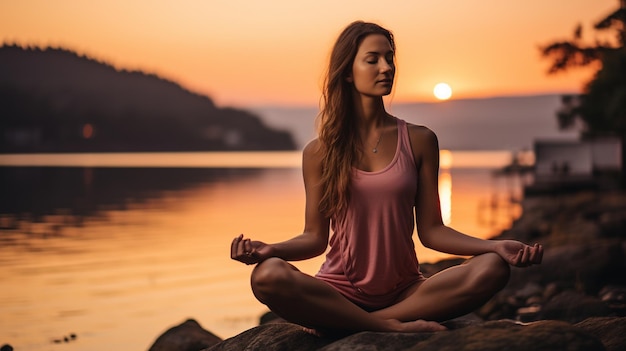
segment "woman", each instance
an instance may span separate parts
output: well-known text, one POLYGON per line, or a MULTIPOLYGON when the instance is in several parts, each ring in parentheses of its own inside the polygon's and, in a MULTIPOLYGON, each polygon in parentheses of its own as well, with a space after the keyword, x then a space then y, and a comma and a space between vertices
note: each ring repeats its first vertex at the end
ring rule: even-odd
POLYGON ((332 51, 324 89, 324 105, 319 117, 319 136, 303 149, 303 173, 306 195, 305 226, 302 234, 284 242, 268 244, 239 236, 232 241, 231 257, 246 264, 257 264, 252 273, 251 284, 256 298, 282 318, 306 327, 329 332, 383 331, 406 332, 433 331, 446 329, 438 323, 470 312, 488 300, 507 283, 511 266, 526 266, 541 262, 543 250, 540 245, 531 246, 515 241, 482 240, 462 234, 444 225, 441 216, 438 189, 439 150, 436 135, 426 127, 409 124, 388 114, 384 108, 383 97, 391 93, 395 74, 393 33, 375 24, 358 21, 349 25, 340 35, 332 51), (420 272, 412 237, 415 222, 420 240, 427 248, 456 255, 474 256, 465 263, 426 278, 420 272), (329 243, 330 227, 333 232, 325 262, 315 277, 304 274, 287 262, 315 257, 325 252, 329 243))

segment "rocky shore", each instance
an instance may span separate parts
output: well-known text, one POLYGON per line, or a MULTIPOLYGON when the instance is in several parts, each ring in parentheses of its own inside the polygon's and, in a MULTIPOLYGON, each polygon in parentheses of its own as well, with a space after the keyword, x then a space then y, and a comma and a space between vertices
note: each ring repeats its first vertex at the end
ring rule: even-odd
MULTIPOLYGON (((539 242, 545 246, 544 261, 542 265, 521 269, 513 268, 509 284, 491 300, 472 314, 445 323, 449 330, 444 332, 407 334, 363 332, 339 339, 320 338, 306 333, 299 326, 277 319, 269 320, 270 314, 263 317, 260 325, 224 341, 202 328, 197 322, 191 319, 165 332, 150 346, 150 351, 289 350, 503 350, 626 350, 626 196, 626 192, 612 191, 579 191, 555 195, 533 195, 523 200, 523 214, 510 229, 503 232, 498 238, 513 238, 530 243, 539 242)), ((422 268, 425 274, 429 275, 449 266, 460 263, 463 259, 451 259, 432 264, 424 264, 422 268)))

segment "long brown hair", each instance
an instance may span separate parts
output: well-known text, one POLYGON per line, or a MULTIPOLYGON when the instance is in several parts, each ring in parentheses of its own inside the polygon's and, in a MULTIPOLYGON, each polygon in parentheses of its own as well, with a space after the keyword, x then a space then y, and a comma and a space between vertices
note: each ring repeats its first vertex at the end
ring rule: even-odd
POLYGON ((353 166, 358 156, 358 144, 359 140, 355 126, 355 110, 352 94, 352 84, 346 80, 350 76, 356 54, 361 43, 366 36, 373 34, 382 34, 388 39, 395 53, 395 45, 392 32, 376 24, 356 20, 345 28, 336 41, 331 53, 329 65, 326 74, 322 96, 322 107, 317 119, 318 125, 318 136, 321 143, 322 161, 322 175, 321 184, 323 191, 319 206, 320 212, 330 217, 335 216, 345 210, 350 196, 349 192, 350 178, 353 166))

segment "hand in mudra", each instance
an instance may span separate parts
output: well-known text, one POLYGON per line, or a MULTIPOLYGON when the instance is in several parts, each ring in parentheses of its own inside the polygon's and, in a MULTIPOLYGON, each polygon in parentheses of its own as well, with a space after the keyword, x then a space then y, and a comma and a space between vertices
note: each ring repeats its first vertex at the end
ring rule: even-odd
POLYGON ((531 246, 522 243, 518 241, 510 240, 502 240, 497 242, 495 249, 496 253, 500 255, 505 261, 514 266, 519 267, 526 267, 535 264, 540 264, 543 256, 543 249, 542 245, 538 244, 531 246))
POLYGON ((244 239, 243 233, 235 238, 231 244, 231 259, 239 261, 248 265, 259 263, 271 256, 271 246, 259 241, 253 241, 249 239, 244 239))

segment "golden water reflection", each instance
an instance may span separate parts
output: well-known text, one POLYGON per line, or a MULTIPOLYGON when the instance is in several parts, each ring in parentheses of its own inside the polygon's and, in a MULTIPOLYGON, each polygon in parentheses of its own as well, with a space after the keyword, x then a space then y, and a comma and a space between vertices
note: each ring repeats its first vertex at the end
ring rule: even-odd
POLYGON ((441 170, 439 177, 439 192, 441 212, 444 225, 448 225, 451 224, 452 216, 452 200, 451 202, 452 194, 452 179, 449 170, 441 170))

